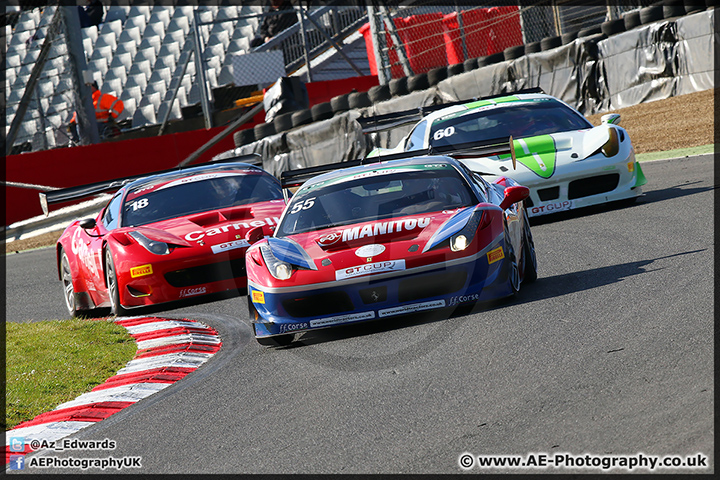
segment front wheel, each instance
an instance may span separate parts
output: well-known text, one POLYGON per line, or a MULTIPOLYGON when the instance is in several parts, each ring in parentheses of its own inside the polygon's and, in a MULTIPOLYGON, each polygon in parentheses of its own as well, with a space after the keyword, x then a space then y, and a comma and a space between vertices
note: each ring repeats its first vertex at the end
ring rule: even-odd
POLYGON ((111 313, 117 316, 127 315, 128 311, 120 305, 119 292, 119 288, 116 271, 115 269, 111 250, 106 247, 105 254, 105 274, 108 294, 111 304, 111 313))
POLYGON ((517 256, 512 245, 508 231, 507 225, 505 225, 505 252, 507 260, 510 264, 510 270, 508 273, 508 278, 512 291, 512 296, 519 292, 520 286, 520 271, 517 256))
POLYGON ((537 261, 534 243, 527 214, 524 221, 525 225, 524 250, 523 249, 524 262, 524 275, 523 282, 531 283, 537 280, 537 261))
POLYGON ((74 287, 72 281, 72 273, 68 257, 63 249, 61 252, 61 274, 64 297, 66 308, 70 316, 73 317, 78 313, 76 308, 74 287))

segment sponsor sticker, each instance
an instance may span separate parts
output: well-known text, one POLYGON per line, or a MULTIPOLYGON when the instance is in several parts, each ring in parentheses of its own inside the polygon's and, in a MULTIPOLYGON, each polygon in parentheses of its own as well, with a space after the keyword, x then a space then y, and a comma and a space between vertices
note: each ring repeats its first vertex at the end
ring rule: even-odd
POLYGON ((569 200, 565 200, 565 201, 553 203, 545 205, 538 206, 534 206, 530 208, 530 213, 534 215, 537 214, 557 212, 561 211, 570 210, 573 206, 573 201, 569 200))
POLYGON ((385 251, 385 246, 380 244, 369 244, 371 245, 366 245, 357 249, 355 253, 357 257, 364 258, 371 257, 379 255, 385 251))
POLYGON ((406 305, 380 310, 378 313, 379 317, 383 317, 402 314, 409 313, 431 309, 443 307, 445 306, 445 300, 437 300, 435 301, 431 301, 414 304, 406 305))
POLYGON ((179 179, 168 183, 158 188, 157 190, 165 189, 179 185, 197 182, 215 178, 230 177, 242 177, 246 174, 254 173, 253 171, 245 170, 240 171, 228 172, 207 173, 179 179))
POLYGON ((360 313, 348 314, 330 317, 310 321, 310 326, 315 327, 326 326, 341 323, 347 322, 354 321, 366 320, 375 318, 375 313, 376 312, 372 311, 360 313))
POLYGON ((243 231, 260 226, 267 225, 273 228, 275 224, 279 221, 278 217, 267 217, 263 220, 256 220, 249 222, 239 222, 226 224, 218 227, 214 227, 206 230, 199 230, 190 232, 183 237, 189 241, 198 241, 207 236, 208 237, 224 233, 228 233, 232 230, 239 231, 243 231))
POLYGON ((491 264, 504 258, 504 255, 502 247, 496 247, 498 248, 492 250, 487 253, 488 263, 491 264))
POLYGON ((181 289, 179 295, 182 298, 198 295, 204 294, 207 292, 207 288, 203 286, 204 287, 185 288, 181 289))
POLYGON ((214 245, 211 246, 212 252, 215 254, 232 250, 240 248, 248 247, 250 245, 248 241, 244 239, 240 239, 242 240, 237 240, 214 245))
POLYGON ((308 322, 304 322, 302 323, 286 323, 280 324, 280 333, 292 332, 295 331, 304 330, 308 328, 308 322))
POLYGON ((479 294, 475 294, 456 296, 452 296, 448 304, 450 306, 473 301, 477 301, 479 298, 479 294))
POLYGON ((323 235, 316 240, 319 246, 324 247, 330 246, 336 243, 342 236, 342 232, 334 232, 323 235))
POLYGON ((135 278, 143 276, 149 275, 153 274, 152 265, 150 264, 140 266, 131 268, 130 273, 132 278, 135 278))
POLYGON ((253 303, 265 304, 264 293, 265 292, 254 290, 252 292, 252 299, 253 303))
POLYGON ((346 242, 363 238, 389 234, 394 232, 399 233, 403 231, 411 231, 417 228, 423 229, 431 223, 433 217, 425 217, 421 218, 411 218, 371 224, 367 224, 363 226, 357 226, 346 229, 342 231, 342 241, 346 242))
POLYGON ((341 280, 354 277, 385 272, 405 270, 405 259, 400 260, 394 260, 372 263, 350 267, 339 270, 336 270, 336 280, 341 280))

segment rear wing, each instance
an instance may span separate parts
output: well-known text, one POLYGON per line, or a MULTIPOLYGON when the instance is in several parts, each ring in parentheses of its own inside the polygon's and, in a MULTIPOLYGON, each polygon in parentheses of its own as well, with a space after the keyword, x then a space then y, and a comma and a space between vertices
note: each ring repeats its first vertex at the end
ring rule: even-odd
POLYGON ((477 98, 429 106, 423 106, 403 111, 386 114, 357 118, 356 121, 361 125, 363 133, 368 134, 388 130, 410 123, 414 123, 420 120, 425 116, 435 111, 453 106, 466 104, 475 101, 488 100, 516 94, 545 93, 541 88, 537 87, 477 98))
POLYGON ((281 172, 280 180, 286 203, 289 199, 288 189, 296 188, 312 178, 326 172, 357 166, 400 159, 432 155, 443 155, 455 158, 466 156, 480 157, 505 154, 510 154, 514 170, 516 166, 516 158, 513 137, 501 138, 480 142, 469 142, 460 144, 402 152, 328 164, 281 172))
POLYGON ((44 215, 48 216, 49 212, 48 205, 84 198, 99 194, 118 190, 127 184, 139 179, 155 175, 183 170, 213 163, 246 163, 252 166, 261 168, 262 162, 262 158, 259 154, 253 153, 252 154, 236 156, 230 158, 210 161, 205 163, 172 168, 153 172, 83 185, 39 193, 40 202, 44 215))

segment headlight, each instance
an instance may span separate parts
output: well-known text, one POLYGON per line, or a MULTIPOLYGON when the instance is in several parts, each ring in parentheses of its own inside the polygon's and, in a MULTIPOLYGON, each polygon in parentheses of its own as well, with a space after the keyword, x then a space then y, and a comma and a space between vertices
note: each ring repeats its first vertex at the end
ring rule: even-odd
POLYGON ((469 242, 468 241, 466 236, 461 234, 456 236, 451 239, 450 246, 453 252, 461 251, 467 248, 469 242))
POLYGON ((136 231, 134 231, 129 233, 129 235, 147 250, 153 254, 162 255, 166 255, 170 253, 169 245, 166 243, 150 239, 141 233, 136 231))
POLYGON ((269 271, 273 277, 279 280, 288 280, 292 274, 293 270, 291 265, 285 262, 278 260, 273 254, 271 249, 267 243, 259 246, 264 261, 267 266, 269 271))
POLYGON ((601 147, 603 154, 607 157, 611 157, 615 155, 619 152, 619 142, 618 133, 615 128, 609 128, 609 132, 610 136, 609 140, 601 147))

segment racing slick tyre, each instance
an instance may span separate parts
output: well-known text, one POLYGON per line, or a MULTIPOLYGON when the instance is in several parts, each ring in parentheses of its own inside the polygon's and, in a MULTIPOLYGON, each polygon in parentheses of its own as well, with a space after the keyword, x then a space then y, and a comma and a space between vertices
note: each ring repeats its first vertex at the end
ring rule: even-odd
POLYGON ((372 102, 370 99, 368 92, 357 92, 349 94, 348 102, 351 109, 361 108, 368 107, 372 106, 372 102))
POLYGON ((312 123, 312 114, 310 109, 304 109, 292 113, 292 124, 293 128, 301 126, 307 124, 312 123))
POLYGON ((608 21, 601 24, 601 30, 605 35, 610 36, 614 34, 621 33, 625 31, 625 25, 623 19, 617 19, 615 20, 608 21))
POLYGON ((120 304, 119 297, 119 287, 115 268, 111 250, 108 248, 105 249, 105 275, 108 293, 111 304, 111 314, 115 314, 117 316, 127 315, 129 312, 120 304))
POLYGON ((407 77, 402 77, 400 78, 394 79, 389 82, 390 91, 392 96, 401 96, 409 94, 407 83, 407 77))
POLYGON ((79 313, 76 308, 74 287, 72 281, 72 272, 70 267, 69 260, 66 253, 62 249, 61 254, 61 270, 62 284, 64 293, 64 297, 67 310, 71 317, 75 317, 79 313))
POLYGON ((260 140, 268 136, 275 134, 276 132, 274 124, 272 122, 266 123, 259 124, 253 127, 256 140, 260 140))
POLYGON ((372 103, 377 103, 388 100, 392 97, 390 90, 389 85, 378 85, 371 87, 368 91, 368 96, 372 103))
POLYGON ((525 215, 524 223, 525 227, 524 249, 523 253, 524 261, 524 273, 523 282, 531 283, 537 280, 537 261, 534 243, 527 215, 525 215))
POLYGON ((578 31, 571 31, 573 32, 568 32, 561 35, 561 44, 564 45, 571 43, 578 37, 578 31))
POLYGON ((562 45, 562 40, 561 36, 554 36, 552 37, 546 37, 541 40, 541 51, 546 51, 558 47, 562 45))
POLYGON ((440 67, 432 69, 427 72, 428 82, 430 86, 435 86, 441 81, 447 79, 447 66, 443 67, 440 67))
POLYGON ((504 49, 503 54, 504 60, 511 60, 516 59, 522 57, 525 53, 525 45, 518 45, 512 46, 504 49))
POLYGON ((246 129, 238 131, 233 134, 233 139, 236 147, 238 147, 252 143, 255 141, 255 134, 253 128, 246 128, 246 129))
POLYGON ((512 291, 512 296, 516 295, 520 289, 520 276, 518 260, 511 243, 507 226, 505 225, 505 247, 507 259, 510 263, 510 270, 508 273, 508 278, 512 291))
POLYGON ((333 114, 334 113, 344 112, 350 109, 349 104, 349 94, 342 94, 331 98, 330 102, 333 114))
POLYGON ((464 72, 468 72, 474 70, 478 68, 478 60, 476 56, 475 58, 471 58, 463 62, 463 68, 464 72))
POLYGON ((292 116, 293 112, 288 112, 276 116, 273 120, 273 123, 276 133, 278 133, 292 129, 292 116))
POLYGON ((632 29, 641 25, 639 9, 635 11, 631 11, 623 15, 623 20, 626 32, 632 29))
POLYGON ((428 89, 430 87, 428 79, 427 73, 422 73, 408 77, 407 86, 409 92, 419 91, 428 89))
POLYGON ((663 9, 662 5, 652 5, 647 7, 640 9, 639 14, 640 20, 643 25, 655 22, 663 19, 663 9))
POLYGON ((331 118, 333 114, 332 108, 330 102, 325 102, 318 104, 311 106, 311 114, 313 122, 325 120, 331 118))
POLYGON ((534 41, 536 42, 531 42, 525 45, 524 46, 524 54, 526 55, 532 53, 536 53, 541 51, 541 48, 540 41, 534 41))
MULTIPOLYGON (((485 57, 485 65, 489 65, 498 63, 504 61, 504 56, 503 52, 497 52, 492 54, 485 57)), ((479 66, 480 65, 480 61, 478 61, 479 66)))
POLYGON ((452 64, 447 66, 447 76, 449 77, 464 73, 464 67, 463 63, 459 63, 455 64, 452 64))
POLYGON ((677 17, 685 15, 685 7, 682 0, 668 0, 663 3, 663 18, 666 19, 677 17))

